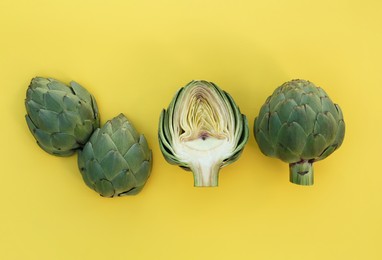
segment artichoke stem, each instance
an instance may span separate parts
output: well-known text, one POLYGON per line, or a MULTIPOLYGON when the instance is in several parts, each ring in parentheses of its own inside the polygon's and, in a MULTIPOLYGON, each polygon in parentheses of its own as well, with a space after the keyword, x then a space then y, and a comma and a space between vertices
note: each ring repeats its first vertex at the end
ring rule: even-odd
POLYGON ((296 163, 292 163, 289 165, 290 171, 290 182, 294 183, 295 184, 308 186, 313 185, 314 182, 313 167, 312 163, 308 161, 303 161, 296 163))
POLYGON ((214 187, 218 186, 218 181, 219 167, 215 165, 199 165, 196 167, 192 167, 192 170, 194 178, 194 186, 197 187, 214 187))

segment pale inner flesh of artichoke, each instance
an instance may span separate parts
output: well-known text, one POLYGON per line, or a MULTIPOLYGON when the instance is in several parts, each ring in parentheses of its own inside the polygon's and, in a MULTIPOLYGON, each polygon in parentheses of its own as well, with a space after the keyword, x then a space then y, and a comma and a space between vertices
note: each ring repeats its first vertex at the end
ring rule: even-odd
POLYGON ((198 85, 188 89, 189 93, 184 93, 179 101, 174 113, 174 133, 173 138, 174 150, 180 160, 188 164, 193 172, 195 177, 195 186, 216 186, 217 182, 218 172, 223 161, 231 156, 235 148, 234 131, 235 127, 234 122, 234 117, 224 99, 212 88, 202 85, 198 85))

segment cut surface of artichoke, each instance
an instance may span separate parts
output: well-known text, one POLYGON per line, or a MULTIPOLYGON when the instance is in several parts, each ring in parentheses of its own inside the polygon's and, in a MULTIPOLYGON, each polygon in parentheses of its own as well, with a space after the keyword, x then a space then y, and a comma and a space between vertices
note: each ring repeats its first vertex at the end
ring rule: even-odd
POLYGON ((230 114, 226 105, 219 99, 215 97, 212 89, 204 85, 200 85, 199 87, 186 89, 184 94, 179 101, 185 107, 190 109, 178 109, 174 114, 174 122, 179 122, 173 126, 181 135, 173 135, 174 150, 180 160, 190 165, 191 170, 198 175, 195 179, 195 186, 217 186, 219 166, 223 160, 231 154, 235 146, 233 139, 228 130, 229 126, 231 128, 234 120, 230 114))
POLYGON ((247 122, 244 115, 242 115, 230 96, 212 83, 204 81, 193 81, 185 87, 178 91, 167 111, 162 111, 159 133, 159 137, 162 151, 165 157, 170 163, 177 164, 192 171, 194 175, 194 185, 199 187, 204 186, 217 186, 219 169, 225 165, 230 163, 237 159, 248 138, 248 129, 247 122))

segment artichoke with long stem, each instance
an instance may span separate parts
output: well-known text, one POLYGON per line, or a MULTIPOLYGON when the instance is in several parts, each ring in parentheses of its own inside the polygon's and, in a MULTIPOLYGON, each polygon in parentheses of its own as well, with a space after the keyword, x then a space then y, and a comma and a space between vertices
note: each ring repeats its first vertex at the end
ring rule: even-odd
POLYGON ((176 93, 167 110, 163 110, 160 117, 159 130, 158 132, 160 148, 165 158, 169 163, 177 165, 184 169, 192 171, 194 176, 194 186, 218 186, 218 176, 220 168, 230 164, 238 159, 248 139, 249 133, 247 120, 245 115, 241 114, 239 109, 230 95, 211 82, 203 81, 192 81, 176 93))

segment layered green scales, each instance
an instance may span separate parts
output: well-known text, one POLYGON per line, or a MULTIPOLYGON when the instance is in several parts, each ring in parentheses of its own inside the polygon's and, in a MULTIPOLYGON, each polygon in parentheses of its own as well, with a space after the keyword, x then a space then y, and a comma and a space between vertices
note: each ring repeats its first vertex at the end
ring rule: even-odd
POLYGON ((54 79, 48 78, 37 77, 33 78, 27 90, 25 104, 27 112, 26 119, 29 129, 40 147, 48 153, 60 156, 67 156, 71 155, 85 144, 94 130, 98 127, 100 123, 97 105, 93 96, 85 89, 77 83, 73 81, 68 85, 54 79))
POLYGON ((150 174, 152 163, 152 153, 144 136, 139 134, 123 114, 120 115, 107 122, 102 128, 98 128, 93 134, 88 142, 78 156, 78 165, 83 178, 86 184, 102 196, 107 197, 113 197, 137 194, 143 187, 147 180, 150 174))
POLYGON ((261 150, 265 155, 278 158, 290 164, 290 181, 297 184, 306 185, 313 185, 313 172, 312 163, 324 159, 336 150, 341 145, 344 138, 345 130, 345 125, 341 109, 338 105, 333 103, 324 90, 305 80, 294 80, 286 83, 276 89, 261 108, 259 115, 255 120, 254 129, 255 138, 261 150))

